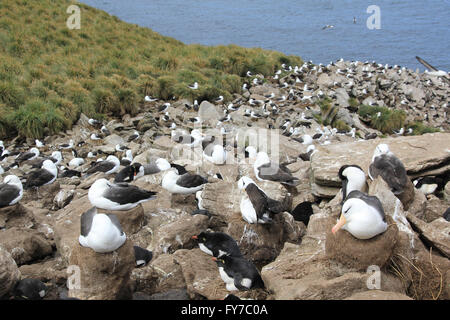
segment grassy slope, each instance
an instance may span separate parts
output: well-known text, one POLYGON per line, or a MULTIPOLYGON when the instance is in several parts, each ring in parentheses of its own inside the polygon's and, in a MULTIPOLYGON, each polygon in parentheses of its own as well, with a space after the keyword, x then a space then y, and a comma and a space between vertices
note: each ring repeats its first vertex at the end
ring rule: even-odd
POLYGON ((242 48, 234 45, 213 47, 186 45, 174 39, 162 36, 149 29, 126 23, 104 12, 76 2, 81 9, 81 30, 69 30, 65 23, 70 15, 65 10, 75 1, 57 0, 11 0, 0 2, 0 137, 16 134, 28 137, 40 137, 70 128, 82 111, 90 116, 121 115, 125 113, 135 113, 146 94, 165 99, 175 96, 201 100, 214 98, 221 94, 230 99, 232 93, 239 92, 245 75, 248 70, 266 75, 272 74, 283 62, 299 66, 302 62, 299 57, 286 56, 279 52, 242 48), (200 88, 197 92, 187 88, 187 83, 199 82, 200 88))

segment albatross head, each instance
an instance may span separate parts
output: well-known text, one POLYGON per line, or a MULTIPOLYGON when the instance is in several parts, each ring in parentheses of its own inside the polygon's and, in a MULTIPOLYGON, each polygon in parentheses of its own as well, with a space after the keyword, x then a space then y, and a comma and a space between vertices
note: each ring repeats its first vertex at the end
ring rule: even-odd
POLYGON ((373 158, 374 158, 381 155, 385 154, 389 154, 390 152, 389 146, 386 144, 379 144, 375 149, 373 156, 373 158))
POLYGON ((9 175, 4 178, 3 183, 17 186, 18 188, 22 189, 22 183, 20 179, 17 176, 13 175, 9 175))
POLYGON ((255 182, 250 178, 246 176, 244 176, 240 178, 238 182, 238 188, 241 190, 243 190, 250 184, 255 182))

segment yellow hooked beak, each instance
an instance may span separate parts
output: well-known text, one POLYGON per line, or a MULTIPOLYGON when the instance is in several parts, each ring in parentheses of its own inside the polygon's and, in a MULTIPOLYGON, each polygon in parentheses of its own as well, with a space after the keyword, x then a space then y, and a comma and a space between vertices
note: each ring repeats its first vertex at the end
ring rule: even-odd
POLYGON ((343 214, 342 213, 339 220, 336 224, 332 229, 332 233, 334 234, 341 228, 345 225, 347 221, 346 220, 343 214))

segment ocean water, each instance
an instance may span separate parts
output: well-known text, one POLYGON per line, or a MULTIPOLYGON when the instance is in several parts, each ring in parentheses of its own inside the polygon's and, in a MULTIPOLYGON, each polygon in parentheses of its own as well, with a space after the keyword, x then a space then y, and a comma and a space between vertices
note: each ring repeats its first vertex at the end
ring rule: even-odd
POLYGON ((440 70, 450 71, 450 0, 428 0, 424 1, 402 0, 387 1, 383 0, 362 1, 358 0, 277 0, 133 0, 129 1, 117 0, 82 0, 81 2, 105 11, 127 22, 150 28, 163 35, 172 37, 187 44, 220 45, 234 44, 246 47, 259 47, 300 56, 305 60, 326 64, 341 58, 346 60, 373 61, 384 64, 405 66, 414 70, 426 70, 414 57, 419 56, 440 70), (375 11, 366 12, 371 4, 379 7, 379 29, 368 29, 367 22, 375 11), (333 25, 335 28, 322 29, 325 25, 333 25))

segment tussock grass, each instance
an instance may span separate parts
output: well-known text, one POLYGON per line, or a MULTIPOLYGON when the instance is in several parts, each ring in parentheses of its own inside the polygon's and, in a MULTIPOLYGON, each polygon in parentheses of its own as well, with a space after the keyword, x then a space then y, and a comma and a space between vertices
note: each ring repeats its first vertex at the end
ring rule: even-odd
POLYGON ((230 100, 233 93, 239 93, 247 71, 269 76, 283 64, 300 65, 304 62, 300 58, 257 48, 243 48, 235 45, 211 47, 196 45, 186 45, 174 39, 163 36, 149 29, 126 23, 107 13, 74 1, 60 0, 11 0, 0 2, 0 103, 2 114, 0 121, 0 134, 3 138, 7 133, 24 135, 28 137, 41 137, 46 133, 69 128, 78 118, 81 111, 89 116, 106 117, 138 112, 145 95, 152 95, 161 99, 186 98, 194 100, 213 99, 220 95, 230 100), (70 4, 77 4, 81 10, 81 30, 68 30, 66 23, 69 16, 65 11, 70 4), (187 85, 194 82, 199 82, 200 90, 190 90, 187 85))
POLYGON ((406 127, 413 129, 412 134, 413 135, 421 135, 427 133, 432 133, 439 132, 441 131, 437 128, 431 127, 424 124, 421 122, 417 121, 407 125, 409 126, 406 127))
POLYGON ((371 127, 380 131, 386 134, 392 134, 394 130, 398 130, 405 126, 406 115, 405 111, 401 110, 390 109, 386 107, 376 106, 360 105, 358 113, 363 119, 368 119, 371 127))

